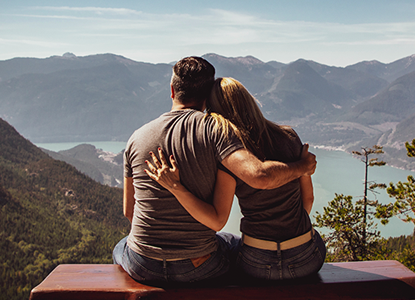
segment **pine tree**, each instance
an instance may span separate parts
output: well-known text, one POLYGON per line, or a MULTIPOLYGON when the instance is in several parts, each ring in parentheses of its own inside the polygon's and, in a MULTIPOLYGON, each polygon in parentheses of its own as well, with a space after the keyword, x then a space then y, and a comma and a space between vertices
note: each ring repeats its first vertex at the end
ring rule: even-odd
POLYGON ((353 154, 364 157, 361 161, 365 164, 364 190, 364 195, 362 200, 363 204, 363 230, 362 241, 364 246, 366 243, 366 231, 368 215, 368 206, 376 207, 379 203, 376 201, 369 201, 367 196, 369 191, 373 192, 376 187, 384 188, 387 186, 384 184, 379 184, 372 182, 368 181, 368 171, 369 167, 376 166, 383 166, 387 163, 383 161, 378 161, 378 158, 373 158, 369 159, 369 156, 375 154, 375 155, 379 154, 383 154, 383 147, 374 144, 373 148, 364 147, 361 152, 356 151, 352 151, 353 154), (368 183, 372 184, 368 187, 368 183))
POLYGON ((328 260, 335 261, 349 261, 373 259, 383 255, 385 251, 381 244, 380 233, 376 229, 376 224, 372 221, 374 212, 373 214, 367 207, 376 207, 379 205, 377 201, 370 201, 368 198, 368 191, 375 193, 375 189, 379 187, 386 187, 386 185, 373 182, 368 180, 368 168, 374 166, 382 166, 386 164, 384 161, 380 161, 376 158, 369 159, 369 156, 374 155, 382 154, 384 149, 380 146, 376 145, 371 148, 362 148, 362 152, 353 151, 353 154, 363 157, 362 161, 365 165, 364 194, 363 199, 357 201, 353 203, 353 197, 336 194, 334 198, 327 207, 323 207, 325 213, 316 212, 314 227, 325 227, 330 229, 329 235, 323 237, 327 241, 328 255, 328 260))
MULTIPOLYGON (((403 183, 400 180, 396 185, 391 182, 388 188, 387 187, 387 192, 390 197, 396 199, 395 202, 384 205, 379 206, 377 209, 376 217, 382 219, 382 223, 387 224, 390 217, 396 216, 400 217, 404 222, 411 222, 415 224, 415 180, 413 176, 409 175, 407 178, 408 181, 403 183)), ((408 141, 405 144, 407 151, 407 157, 415 157, 415 138, 410 145, 408 141)))

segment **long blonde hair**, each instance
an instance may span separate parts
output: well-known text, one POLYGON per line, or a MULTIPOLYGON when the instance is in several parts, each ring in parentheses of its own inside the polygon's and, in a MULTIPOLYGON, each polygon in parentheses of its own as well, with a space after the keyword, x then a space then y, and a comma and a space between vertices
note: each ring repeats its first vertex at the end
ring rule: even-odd
POLYGON ((271 137, 275 131, 282 139, 289 138, 288 134, 278 125, 266 119, 263 115, 258 105, 259 101, 251 95, 245 87, 238 81, 232 78, 226 77, 216 79, 207 106, 207 110, 216 120, 217 128, 227 132, 230 126, 241 140, 245 147, 261 159, 265 159, 265 153, 267 149, 272 151, 275 150, 275 142, 271 137), (230 121, 230 125, 223 121, 218 114, 230 121))

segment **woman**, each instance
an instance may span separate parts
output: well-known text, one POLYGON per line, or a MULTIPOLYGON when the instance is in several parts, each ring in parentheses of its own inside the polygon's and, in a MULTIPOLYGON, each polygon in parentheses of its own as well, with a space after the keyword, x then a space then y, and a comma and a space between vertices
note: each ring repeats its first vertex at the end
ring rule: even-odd
MULTIPOLYGON (((256 278, 276 280, 298 278, 317 273, 323 264, 326 252, 325 245, 317 231, 313 230, 309 216, 314 198, 311 176, 302 177, 276 189, 266 190, 257 190, 246 184, 223 167, 219 170, 214 195, 213 206, 201 201, 187 191, 180 183, 179 171, 173 157, 169 157, 173 168, 169 168, 166 160, 159 149, 161 164, 153 153, 152 155, 156 167, 147 162, 150 169, 147 174, 175 195, 178 200, 195 219, 214 230, 220 230, 226 223, 231 208, 234 189, 243 215, 240 228, 243 235, 237 259, 237 270, 256 278)), ((215 81, 208 106, 208 114, 216 120, 217 130, 234 130, 240 138, 246 148, 262 160, 276 160, 284 162, 292 162, 300 159, 302 153, 308 152, 308 145, 303 146, 297 134, 289 126, 280 126, 264 118, 253 96, 237 80, 230 78, 220 78, 215 81)))

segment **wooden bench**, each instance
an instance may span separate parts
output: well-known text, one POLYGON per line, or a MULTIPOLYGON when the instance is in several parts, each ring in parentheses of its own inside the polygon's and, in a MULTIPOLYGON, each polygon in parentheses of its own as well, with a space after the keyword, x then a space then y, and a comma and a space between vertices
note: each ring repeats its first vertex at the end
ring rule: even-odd
POLYGON ((56 299, 60 300, 71 299, 125 299, 129 300, 142 299, 179 299, 183 300, 192 299, 202 300, 213 299, 349 299, 415 299, 415 274, 397 261, 388 260, 386 261, 348 262, 340 263, 326 263, 316 277, 300 281, 288 281, 259 284, 248 284, 227 286, 172 288, 165 289, 143 285, 135 281, 117 265, 60 265, 56 268, 36 287, 31 291, 30 300, 56 299))

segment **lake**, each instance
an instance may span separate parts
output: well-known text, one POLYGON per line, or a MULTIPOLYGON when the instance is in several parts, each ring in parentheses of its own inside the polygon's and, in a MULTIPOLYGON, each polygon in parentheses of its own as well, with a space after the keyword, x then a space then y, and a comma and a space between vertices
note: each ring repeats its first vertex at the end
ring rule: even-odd
MULTIPOLYGON (((313 222, 316 210, 322 214, 324 206, 330 201, 334 199, 335 193, 353 196, 354 201, 363 197, 364 163, 349 154, 342 151, 325 150, 320 148, 310 147, 310 151, 317 155, 317 168, 315 173, 312 177, 314 188, 315 200, 311 214, 313 222)), ((408 174, 415 176, 415 172, 393 168, 389 166, 375 167, 369 167, 369 181, 373 181, 389 185, 390 182, 396 183, 399 181, 406 182, 408 174)), ((397 218, 393 218, 386 226, 379 224, 377 228, 383 237, 406 235, 412 234, 414 229, 414 225, 402 221, 397 218)), ((239 227, 239 223, 241 216, 237 201, 234 201, 232 211, 228 222, 223 231, 231 232, 236 234, 240 234, 239 227)), ((126 142, 111 142, 88 142, 96 147, 105 151, 116 153, 122 151, 125 147, 126 142)), ((67 150, 82 143, 36 143, 37 146, 53 151, 67 150)), ((377 199, 382 203, 388 203, 394 200, 388 196, 385 190, 379 190, 377 194, 373 195, 369 193, 367 197, 371 200, 377 199)), ((323 229, 318 230, 324 233, 323 229)), ((379 159, 383 159, 380 154, 379 159)))

